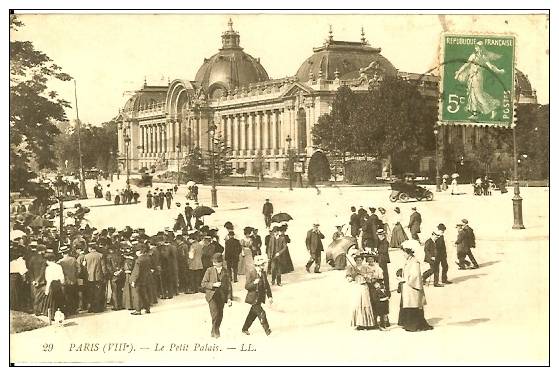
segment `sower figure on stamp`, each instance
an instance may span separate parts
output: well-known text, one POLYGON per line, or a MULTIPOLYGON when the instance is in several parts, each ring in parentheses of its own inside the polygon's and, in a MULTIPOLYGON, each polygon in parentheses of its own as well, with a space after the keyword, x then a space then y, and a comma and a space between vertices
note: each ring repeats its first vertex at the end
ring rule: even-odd
POLYGON ((242 328, 242 332, 247 335, 250 335, 249 329, 256 318, 258 318, 266 334, 270 336, 271 332, 267 318, 266 313, 262 306, 266 301, 266 296, 269 300, 269 304, 273 303, 271 288, 266 276, 265 268, 267 265, 267 259, 263 256, 256 256, 254 262, 254 268, 249 271, 246 276, 246 280, 245 289, 248 290, 245 302, 252 305, 242 328))
POLYGON ((212 258, 213 266, 208 268, 205 272, 201 285, 205 290, 205 296, 208 303, 212 320, 212 327, 211 336, 215 338, 220 338, 220 327, 223 317, 223 309, 226 302, 230 307, 232 304, 232 291, 230 278, 223 266, 223 256, 219 253, 215 253, 212 258))
POLYGON ((319 230, 319 223, 314 223, 312 229, 307 232, 306 241, 306 246, 308 251, 310 255, 310 260, 307 262, 306 267, 307 272, 310 272, 310 268, 314 262, 315 265, 314 273, 320 273, 321 256, 321 252, 324 250, 323 245, 321 240, 325 237, 319 230))

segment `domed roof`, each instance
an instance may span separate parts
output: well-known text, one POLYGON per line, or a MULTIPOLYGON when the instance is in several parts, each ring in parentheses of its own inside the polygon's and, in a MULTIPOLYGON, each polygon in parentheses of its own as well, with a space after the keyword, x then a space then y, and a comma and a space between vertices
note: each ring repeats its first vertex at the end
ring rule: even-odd
POLYGON ((251 83, 260 82, 269 80, 269 76, 259 60, 244 52, 242 48, 239 46, 240 36, 238 32, 234 31, 232 27, 233 23, 229 20, 229 29, 222 34, 222 40, 223 46, 218 53, 208 59, 204 59, 204 62, 196 74, 195 81, 203 88, 207 91, 210 98, 214 98, 222 96, 227 91, 236 88, 247 86, 251 83))
POLYGON ((525 95, 530 96, 533 94, 533 90, 530 82, 527 77, 524 73, 517 69, 515 69, 516 81, 521 95, 525 95))
POLYGON ((381 70, 385 76, 397 76, 397 70, 390 61, 380 54, 382 49, 371 47, 368 43, 364 36, 364 32, 362 30, 362 37, 360 42, 337 41, 333 39, 332 32, 330 29, 330 34, 323 46, 313 49, 314 54, 304 61, 299 68, 296 74, 298 80, 304 82, 309 80, 311 76, 318 77, 321 71, 323 79, 332 80, 336 78, 336 74, 341 79, 355 79, 360 77, 360 69, 368 68, 373 63, 375 63, 375 67, 381 70))

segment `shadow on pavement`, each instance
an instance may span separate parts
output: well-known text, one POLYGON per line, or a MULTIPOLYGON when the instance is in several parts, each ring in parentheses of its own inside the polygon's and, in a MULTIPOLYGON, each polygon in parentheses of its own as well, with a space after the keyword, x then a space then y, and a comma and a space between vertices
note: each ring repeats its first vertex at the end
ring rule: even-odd
POLYGON ((486 318, 475 318, 477 319, 473 319, 466 321, 453 322, 447 323, 447 325, 462 326, 470 326, 475 325, 486 322, 490 321, 492 319, 486 318))
POLYGON ((485 262, 480 264, 479 265, 480 269, 481 268, 490 266, 501 262, 500 260, 496 260, 494 261, 485 262))
POLYGON ((443 320, 443 318, 435 317, 433 318, 431 318, 427 319, 428 324, 433 325, 431 326, 436 326, 440 323, 439 322, 443 320))
POLYGON ((466 281, 470 279, 474 279, 478 278, 482 276, 486 276, 488 274, 482 273, 478 273, 480 274, 474 274, 458 277, 453 278, 452 281, 454 283, 458 283, 466 281))

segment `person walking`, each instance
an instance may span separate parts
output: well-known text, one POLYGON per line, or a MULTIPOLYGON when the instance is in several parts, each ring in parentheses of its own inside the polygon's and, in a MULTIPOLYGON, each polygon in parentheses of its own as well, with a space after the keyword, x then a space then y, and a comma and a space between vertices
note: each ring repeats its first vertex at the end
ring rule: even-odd
POLYGON ((220 338, 220 328, 223 318, 223 309, 226 302, 230 307, 232 304, 232 291, 230 279, 226 271, 223 267, 223 256, 219 253, 215 253, 212 258, 213 266, 208 268, 205 272, 201 285, 205 292, 205 298, 208 303, 212 322, 211 336, 214 338, 220 338))
POLYGON ((252 235, 252 227, 245 227, 243 231, 244 237, 240 242, 242 248, 240 258, 239 256, 238 270, 238 274, 243 275, 253 266, 253 261, 252 246, 253 242, 252 235))
POLYGON ((437 232, 439 236, 435 242, 436 249, 436 258, 435 263, 437 270, 441 272, 441 278, 443 284, 453 284, 448 279, 447 275, 448 271, 447 252, 444 237, 444 233, 447 227, 441 223, 437 227, 437 232))
POLYGON ((472 269, 478 269, 479 266, 471 250, 471 249, 476 247, 474 230, 470 227, 467 219, 462 219, 461 221, 463 225, 462 229, 465 233, 465 237, 467 250, 466 251, 466 255, 470 260, 472 264, 472 269))
POLYGON ((159 204, 159 209, 162 210, 163 210, 164 203, 165 199, 165 193, 164 193, 162 188, 159 192, 158 202, 159 204))
POLYGON ((346 280, 353 285, 354 289, 351 300, 351 314, 350 325, 358 330, 366 330, 373 329, 375 325, 375 318, 373 312, 368 282, 372 281, 372 273, 370 267, 364 264, 364 256, 357 253, 354 257, 355 265, 349 264, 346 274, 346 280))
POLYGON ((311 265, 315 264, 314 273, 320 273, 321 257, 321 253, 324 249, 322 242, 325 236, 320 232, 318 222, 313 224, 313 228, 307 232, 306 240, 306 244, 307 250, 310 254, 310 258, 306 265, 307 272, 310 272, 311 265))
POLYGON ((457 250, 457 257, 458 261, 456 262, 460 270, 466 269, 466 264, 470 264, 465 259, 468 250, 467 243, 467 239, 466 241, 467 236, 463 228, 463 224, 459 222, 456 226, 457 230, 457 238, 455 243, 457 250))
POLYGON ((392 235, 390 241, 390 248, 400 248, 401 244, 406 240, 409 240, 401 224, 402 220, 401 213, 399 207, 394 208, 393 220, 394 224, 392 228, 392 235))
POLYGON ((96 313, 104 311, 105 307, 105 289, 107 273, 106 263, 100 250, 103 248, 94 241, 90 241, 89 246, 90 252, 84 256, 85 267, 87 271, 87 290, 89 297, 89 312, 96 313))
POLYGON ((136 252, 137 256, 130 278, 131 285, 134 290, 135 306, 135 311, 130 314, 133 315, 141 315, 141 310, 144 309, 146 314, 150 314, 150 300, 148 294, 149 278, 151 267, 151 262, 147 245, 143 245, 141 250, 136 252))
POLYGON ((171 208, 171 204, 173 197, 172 193, 170 189, 169 188, 165 194, 165 196, 167 207, 167 209, 169 209, 171 208))
POLYGON ((266 257, 260 255, 255 257, 254 267, 249 270, 246 275, 246 281, 245 288, 247 291, 245 302, 251 305, 251 307, 243 325, 242 332, 247 335, 250 335, 249 329, 256 318, 258 318, 267 336, 270 335, 272 331, 269 326, 266 313, 262 306, 266 302, 266 298, 268 298, 270 304, 273 304, 273 299, 270 285, 267 279, 265 270, 268 263, 266 257))
POLYGON ((235 236, 234 230, 230 230, 228 233, 228 236, 225 242, 225 252, 224 250, 225 260, 226 264, 229 275, 235 283, 238 281, 237 277, 238 273, 239 257, 241 253, 242 249, 241 245, 239 241, 235 236))
POLYGON ((77 312, 79 299, 78 292, 78 278, 80 270, 80 267, 75 257, 71 256, 69 252, 69 248, 67 245, 63 245, 59 248, 59 252, 62 254, 62 258, 57 262, 61 266, 64 276, 63 292, 65 300, 64 302, 66 307, 63 311, 66 316, 75 315, 77 312))
POLYGON ((350 207, 351 213, 349 222, 350 228, 350 233, 352 237, 356 237, 359 235, 360 227, 360 221, 359 216, 356 212, 356 210, 355 206, 350 207))
POLYGON ((390 263, 389 250, 389 245, 384 229, 378 229, 377 232, 378 241, 377 248, 377 260, 379 265, 383 272, 383 279, 384 287, 390 295, 389 275, 388 268, 388 263, 390 263))
POLYGON ((189 202, 186 202, 184 210, 185 218, 186 222, 186 226, 187 230, 192 230, 193 228, 191 221, 193 216, 193 208, 191 207, 189 202))
POLYGON ((285 238, 280 237, 280 232, 278 227, 273 227, 273 237, 270 238, 268 245, 267 254, 271 264, 270 271, 271 269, 272 285, 278 284, 276 285, 281 286, 281 256, 285 251, 287 247, 285 240, 285 238))
POLYGON ((432 231, 431 237, 426 240, 424 245, 424 249, 425 255, 424 261, 429 264, 430 268, 423 273, 422 276, 423 284, 425 284, 428 278, 432 275, 434 275, 434 287, 443 287, 443 285, 439 283, 439 265, 436 261, 440 261, 437 255, 436 241, 439 237, 439 230, 432 231))
POLYGON ((189 289, 189 293, 195 293, 201 291, 201 281, 204 273, 202 259, 203 249, 203 245, 200 243, 199 234, 197 231, 192 231, 189 235, 190 248, 189 250, 188 267, 190 275, 189 283, 190 287, 189 289))
POLYGON ((264 204, 263 207, 262 212, 264 216, 264 219, 266 227, 269 228, 271 225, 271 217, 274 211, 273 206, 269 199, 266 199, 264 204))
POLYGON ((416 207, 412 207, 411 210, 412 210, 408 227, 409 228, 412 239, 417 240, 419 243, 420 241, 418 234, 421 233, 421 228, 422 218, 420 213, 418 212, 416 207))
POLYGON ((146 203, 147 205, 147 209, 151 209, 153 205, 153 196, 150 190, 149 192, 148 190, 147 195, 146 203))

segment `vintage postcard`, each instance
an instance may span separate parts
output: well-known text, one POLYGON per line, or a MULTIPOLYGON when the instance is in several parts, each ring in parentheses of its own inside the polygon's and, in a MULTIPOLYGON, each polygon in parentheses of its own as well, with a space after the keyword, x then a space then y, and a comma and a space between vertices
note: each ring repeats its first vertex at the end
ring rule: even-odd
POLYGON ((46 13, 15 10, 10 16, 9 260, 10 363, 16 366, 81 364, 224 365, 547 365, 549 361, 549 182, 550 176, 549 55, 549 12, 506 13, 396 12, 315 13, 130 13, 84 12, 46 13))

